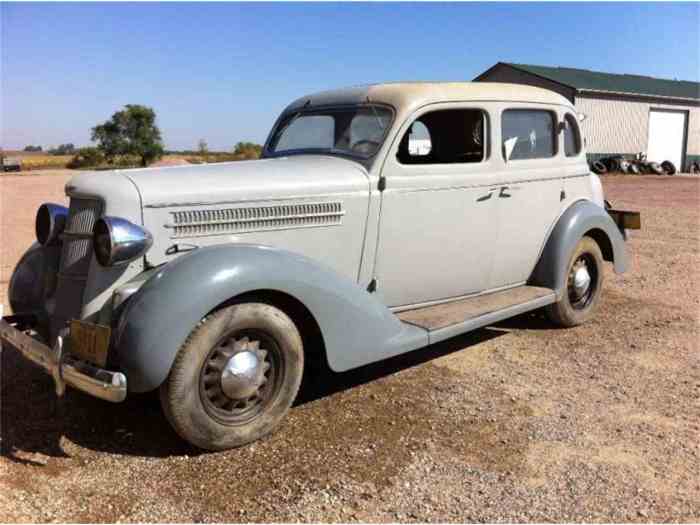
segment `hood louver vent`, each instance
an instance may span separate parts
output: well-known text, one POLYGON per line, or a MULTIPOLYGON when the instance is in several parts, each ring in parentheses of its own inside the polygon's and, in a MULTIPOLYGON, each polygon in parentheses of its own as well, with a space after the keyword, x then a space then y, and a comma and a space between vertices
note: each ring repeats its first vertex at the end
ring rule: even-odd
POLYGON ((322 227, 340 225, 344 212, 341 201, 332 202, 300 203, 292 204, 205 210, 192 210, 171 212, 174 221, 165 227, 173 230, 171 237, 176 238, 216 235, 297 228, 322 227))

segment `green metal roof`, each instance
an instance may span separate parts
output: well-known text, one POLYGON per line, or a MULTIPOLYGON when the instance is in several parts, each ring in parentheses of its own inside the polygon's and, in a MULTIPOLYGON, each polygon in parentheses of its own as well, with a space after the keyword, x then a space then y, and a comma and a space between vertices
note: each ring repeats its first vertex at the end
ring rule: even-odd
POLYGON ((583 91, 599 91, 642 95, 667 97, 700 100, 700 83, 688 81, 663 79, 637 75, 605 73, 579 69, 560 67, 551 67, 510 63, 504 63, 509 66, 553 81, 583 91))

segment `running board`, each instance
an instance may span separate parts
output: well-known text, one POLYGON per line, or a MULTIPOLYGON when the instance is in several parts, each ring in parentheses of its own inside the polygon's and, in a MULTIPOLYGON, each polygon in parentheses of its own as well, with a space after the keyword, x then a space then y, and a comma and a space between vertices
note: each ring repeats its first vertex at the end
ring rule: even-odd
POLYGON ((441 304, 401 312, 396 314, 401 321, 420 327, 428 331, 429 340, 431 344, 535 309, 554 303, 556 299, 555 291, 548 288, 529 286, 521 286, 503 291, 486 294, 441 304))

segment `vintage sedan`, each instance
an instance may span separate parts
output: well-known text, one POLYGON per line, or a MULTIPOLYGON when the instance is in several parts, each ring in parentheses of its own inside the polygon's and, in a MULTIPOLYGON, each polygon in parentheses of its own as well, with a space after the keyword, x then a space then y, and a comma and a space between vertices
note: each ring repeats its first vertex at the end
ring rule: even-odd
POLYGON ((321 361, 338 373, 400 354, 542 307, 555 324, 574 327, 592 317, 601 299, 605 260, 621 273, 628 265, 624 241, 627 229, 639 227, 639 213, 612 210, 605 200, 599 178, 589 172, 576 112, 569 101, 552 92, 528 86, 489 83, 394 83, 328 91, 299 98, 282 112, 265 143, 262 158, 255 161, 79 174, 65 186, 70 208, 48 203, 38 208, 35 244, 29 248, 12 275, 9 294, 13 314, 0 321, 0 340, 53 374, 58 396, 67 385, 112 402, 123 401, 129 392, 159 391, 165 416, 182 438, 199 447, 214 450, 239 446, 268 434, 280 424, 297 395, 305 366, 321 361))

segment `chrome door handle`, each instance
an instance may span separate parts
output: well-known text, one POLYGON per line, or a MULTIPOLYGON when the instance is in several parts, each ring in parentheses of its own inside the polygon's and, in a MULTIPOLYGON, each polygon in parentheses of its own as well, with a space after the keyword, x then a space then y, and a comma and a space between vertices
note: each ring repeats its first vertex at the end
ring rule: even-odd
POLYGON ((499 197, 500 198, 510 198, 512 195, 507 191, 510 189, 509 186, 503 186, 500 188, 499 197))
POLYGON ((497 188, 492 188, 488 190, 486 194, 480 196, 475 200, 478 202, 482 202, 488 200, 493 196, 493 192, 497 191, 499 189, 497 188))

